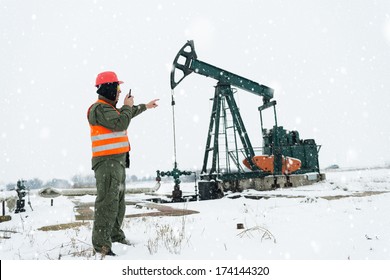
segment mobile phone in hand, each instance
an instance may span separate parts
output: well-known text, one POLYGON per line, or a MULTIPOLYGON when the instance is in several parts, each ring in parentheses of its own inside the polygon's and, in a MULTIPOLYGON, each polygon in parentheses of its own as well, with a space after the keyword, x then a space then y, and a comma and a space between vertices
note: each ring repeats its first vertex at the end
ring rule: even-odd
POLYGON ((128 98, 132 97, 131 96, 131 89, 129 89, 128 98))

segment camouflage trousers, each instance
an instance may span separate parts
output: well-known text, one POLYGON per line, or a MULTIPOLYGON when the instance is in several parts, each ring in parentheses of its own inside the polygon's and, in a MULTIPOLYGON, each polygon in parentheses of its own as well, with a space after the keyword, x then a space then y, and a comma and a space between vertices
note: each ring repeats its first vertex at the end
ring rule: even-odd
POLYGON ((103 245, 111 249, 112 243, 125 239, 125 234, 121 228, 125 213, 125 177, 126 179, 125 168, 118 161, 110 159, 102 162, 94 169, 97 189, 97 195, 95 203, 94 221, 92 235, 92 242, 93 246, 96 251, 101 251, 103 245))

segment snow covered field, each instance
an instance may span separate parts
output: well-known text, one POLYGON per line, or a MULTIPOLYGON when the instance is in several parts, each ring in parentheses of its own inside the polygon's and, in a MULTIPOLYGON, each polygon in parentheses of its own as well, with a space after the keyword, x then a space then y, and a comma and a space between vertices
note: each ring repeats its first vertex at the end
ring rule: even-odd
MULTIPOLYGON (((390 169, 326 172, 327 180, 310 186, 263 192, 248 190, 241 193, 227 194, 223 199, 163 205, 179 209, 193 210, 200 213, 181 216, 166 216, 155 213, 160 211, 142 202, 143 194, 128 195, 126 200, 139 203, 127 206, 127 215, 144 214, 140 216, 125 219, 124 230, 135 246, 113 245, 113 251, 119 255, 106 259, 125 260, 163 260, 167 259, 190 260, 260 260, 390 260, 390 169), (246 197, 252 195, 262 195, 263 199, 250 199, 246 197), (236 229, 241 222, 243 229, 236 229), (147 215, 154 212, 154 216, 147 215)), ((91 205, 95 196, 58 197, 54 198, 52 207, 50 199, 39 197, 35 191, 30 196, 33 212, 26 201, 26 212, 17 214, 5 212, 13 217, 11 221, 0 223, 0 260, 63 260, 100 259, 100 256, 92 254, 91 239, 92 220, 76 220, 76 205, 91 205), (57 225, 65 225, 60 231, 57 225)), ((162 193, 171 191, 171 185, 166 183, 157 192, 162 193)), ((182 184, 182 190, 192 190, 193 184, 182 184)), ((2 197, 13 193, 1 192, 2 197)), ((85 207, 90 212, 93 207, 85 207)))
MULTIPOLYGON (((26 213, 12 214, 6 207, 6 213, 11 215, 12 221, 0 223, 0 259, 4 262, 1 279, 12 279, 17 271, 19 277, 45 280, 59 274, 72 278, 84 278, 94 276, 112 279, 123 278, 125 269, 150 268, 156 269, 169 268, 202 268, 207 274, 198 279, 214 279, 224 267, 255 267, 267 265, 271 271, 267 279, 328 279, 332 277, 350 279, 389 279, 388 265, 390 258, 390 168, 326 172, 327 180, 311 186, 263 192, 248 190, 241 193, 229 193, 223 199, 183 203, 152 205, 142 200, 150 196, 143 194, 126 195, 128 202, 124 230, 135 246, 113 245, 113 250, 118 256, 104 258, 115 262, 79 262, 79 260, 101 260, 101 255, 92 255, 91 232, 92 221, 87 218, 92 213, 94 196, 62 196, 55 198, 51 207, 51 199, 41 197, 33 191, 30 197, 33 212, 26 202, 26 213), (174 214, 185 210, 200 212, 182 216, 174 214), (77 220, 81 212, 86 220, 77 220), (243 224, 243 229, 237 229, 237 224, 243 224), (247 198, 260 195, 261 199, 247 198), (15 260, 30 260, 21 263, 15 260)), ((248 275, 223 273, 223 279, 247 279, 248 275)), ((164 183, 157 193, 162 194, 171 192, 171 184, 164 183)), ((160 277, 141 275, 138 269, 138 274, 132 275, 132 279, 155 279, 160 277)), ((183 191, 193 191, 193 183, 182 184, 183 191)), ((1 192, 1 199, 14 194, 14 192, 1 192)), ((168 279, 185 279, 188 277, 171 275, 168 279)), ((135 185, 131 187, 153 187, 142 185, 135 185)), ((166 270, 171 273, 175 270, 166 270)))

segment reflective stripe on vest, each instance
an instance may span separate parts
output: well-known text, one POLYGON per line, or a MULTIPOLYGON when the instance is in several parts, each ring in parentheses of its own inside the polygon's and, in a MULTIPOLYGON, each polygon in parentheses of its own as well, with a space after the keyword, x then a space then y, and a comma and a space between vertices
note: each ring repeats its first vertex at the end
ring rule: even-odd
MULTIPOLYGON (((131 150, 126 130, 125 131, 113 131, 100 125, 90 125, 91 130, 92 152, 92 157, 104 156, 125 153, 131 150)), ((113 106, 103 100, 99 100, 96 102, 107 104, 113 106)), ((115 109, 119 115, 119 111, 115 109)))

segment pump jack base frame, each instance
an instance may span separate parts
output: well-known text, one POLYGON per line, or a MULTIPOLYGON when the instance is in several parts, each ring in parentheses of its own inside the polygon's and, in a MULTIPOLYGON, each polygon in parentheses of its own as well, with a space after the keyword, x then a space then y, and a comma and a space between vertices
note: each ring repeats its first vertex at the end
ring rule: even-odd
POLYGON ((272 190, 280 188, 288 188, 304 186, 313 184, 327 179, 325 173, 307 173, 305 174, 281 175, 271 175, 263 177, 234 180, 234 179, 219 182, 220 188, 223 188, 226 192, 226 190, 235 191, 242 191, 248 189, 253 189, 259 191, 263 191, 272 190))

